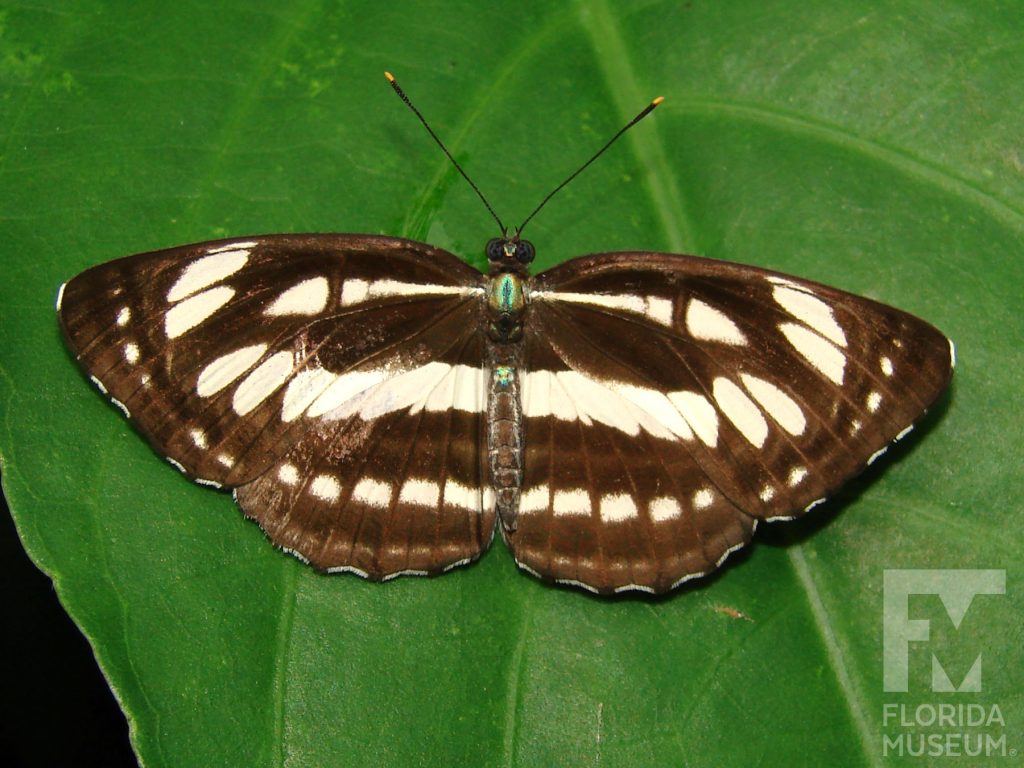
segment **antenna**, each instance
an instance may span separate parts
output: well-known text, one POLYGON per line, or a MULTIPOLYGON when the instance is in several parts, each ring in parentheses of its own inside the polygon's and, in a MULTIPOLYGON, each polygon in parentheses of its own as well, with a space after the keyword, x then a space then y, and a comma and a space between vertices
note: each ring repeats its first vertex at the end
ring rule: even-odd
POLYGON ((385 71, 385 76, 393 89, 406 105, 410 108, 451 162, 476 193, 499 226, 503 236, 507 234, 507 229, 477 186, 459 164, 430 126, 417 108, 413 104, 390 72, 385 71))
MULTIPOLYGON (((654 99, 639 113, 623 127, 592 156, 548 194, 515 231, 514 238, 517 239, 526 225, 550 200, 556 194, 580 174, 607 150, 629 129, 645 117, 665 100, 660 96, 654 99)), ((451 153, 431 128, 421 113, 413 104, 390 72, 385 71, 385 76, 393 89, 406 105, 410 108, 454 166, 476 193, 499 226, 503 236, 507 236, 507 229, 481 191, 459 164, 451 153)))
POLYGON ((594 155, 563 181, 542 200, 540 204, 533 210, 516 230, 515 236, 518 237, 527 223, 545 206, 550 199, 595 161, 629 129, 645 117, 664 101, 664 97, 659 96, 654 99, 638 114, 599 149, 594 155))

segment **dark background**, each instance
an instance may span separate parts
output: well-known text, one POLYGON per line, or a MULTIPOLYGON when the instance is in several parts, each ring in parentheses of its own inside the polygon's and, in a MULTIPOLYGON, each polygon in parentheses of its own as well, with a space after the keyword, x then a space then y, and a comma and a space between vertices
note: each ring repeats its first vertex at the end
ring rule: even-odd
POLYGON ((0 559, 5 625, 0 643, 0 763, 9 768, 74 766, 78 768, 137 766, 128 738, 128 725, 98 667, 88 642, 61 607, 50 579, 37 569, 21 546, 5 498, 0 493, 0 559))

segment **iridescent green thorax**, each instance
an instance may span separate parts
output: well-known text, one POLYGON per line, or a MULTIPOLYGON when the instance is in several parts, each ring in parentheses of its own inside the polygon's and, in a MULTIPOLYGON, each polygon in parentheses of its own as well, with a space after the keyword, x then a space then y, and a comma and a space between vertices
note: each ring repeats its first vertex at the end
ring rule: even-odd
POLYGON ((489 307, 492 313, 521 313, 525 305, 525 301, 521 279, 516 273, 504 272, 491 276, 489 290, 489 307))
POLYGON ((489 335, 494 341, 505 342, 514 342, 522 337, 522 319, 526 306, 526 302, 522 277, 515 272, 499 272, 489 276, 488 295, 489 335))

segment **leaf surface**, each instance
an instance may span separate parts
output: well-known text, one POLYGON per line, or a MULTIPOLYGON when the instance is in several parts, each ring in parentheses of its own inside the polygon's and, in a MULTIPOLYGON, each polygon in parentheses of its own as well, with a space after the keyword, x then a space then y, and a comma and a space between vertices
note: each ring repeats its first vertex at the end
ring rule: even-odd
POLYGON ((1017 3, 973 5, 942 1, 795 4, 660 2, 412 6, 367 3, 65 4, 41 0, 13 5, 0 15, 0 261, 0 443, 4 488, 24 544, 89 640, 131 723, 134 746, 146 766, 497 765, 703 766, 814 763, 824 753, 840 764, 902 764, 883 755, 883 704, 940 700, 928 690, 932 649, 957 681, 984 650, 984 690, 972 700, 998 705, 1011 733, 1024 721, 1021 609, 1021 370, 1024 201, 1022 10, 1017 3), (269 232, 336 231, 400 234, 452 250, 480 268, 493 221, 380 76, 390 68, 502 215, 516 223, 567 173, 656 94, 666 103, 548 206, 529 228, 541 268, 581 253, 622 249, 683 251, 783 270, 886 301, 927 318, 958 342, 959 364, 950 398, 915 435, 807 520, 762 528, 752 550, 734 557, 722 573, 665 599, 598 600, 522 577, 499 542, 481 563, 436 579, 370 584, 351 576, 323 577, 274 550, 225 495, 192 486, 160 460, 79 374, 59 338, 52 302, 62 281, 93 264, 130 253, 218 237, 269 232), (1007 568, 1007 596, 979 598, 956 632, 935 596, 913 603, 914 616, 931 619, 932 644, 911 651, 912 694, 885 694, 882 684, 882 579, 893 568, 1007 568))

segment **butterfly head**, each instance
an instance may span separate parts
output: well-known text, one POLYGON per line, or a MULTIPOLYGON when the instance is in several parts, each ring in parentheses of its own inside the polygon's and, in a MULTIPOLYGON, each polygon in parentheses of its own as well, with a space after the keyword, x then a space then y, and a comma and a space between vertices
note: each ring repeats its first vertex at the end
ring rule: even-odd
POLYGON ((503 272, 515 272, 521 274, 526 274, 530 263, 534 260, 535 252, 534 246, 529 241, 522 239, 517 234, 511 237, 504 236, 490 240, 485 248, 492 274, 503 272))

